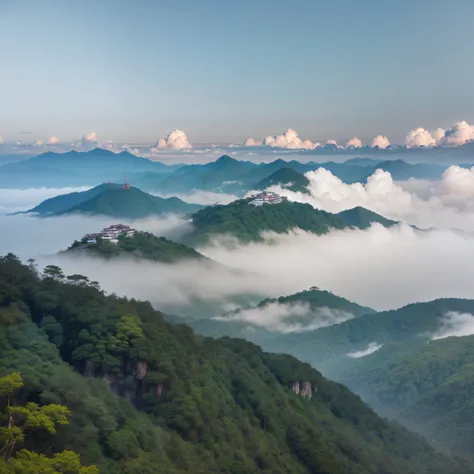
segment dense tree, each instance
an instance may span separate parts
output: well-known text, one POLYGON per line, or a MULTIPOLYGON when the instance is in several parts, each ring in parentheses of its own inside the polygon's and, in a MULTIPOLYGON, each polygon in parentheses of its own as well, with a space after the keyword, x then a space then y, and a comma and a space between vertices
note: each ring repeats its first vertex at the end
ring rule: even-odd
MULTIPOLYGON (((345 387, 329 381, 313 368, 289 356, 266 354, 258 347, 242 340, 226 338, 218 340, 197 336, 185 325, 171 325, 148 303, 106 295, 89 283, 78 285, 37 275, 11 255, 0 259, 0 288, 5 288, 0 305, 0 377, 20 371, 25 385, 16 393, 15 404, 38 414, 46 406, 63 406, 72 411, 67 424, 54 423, 55 435, 42 428, 32 428, 24 439, 23 454, 14 456, 18 469, 10 472, 21 472, 23 460, 33 459, 37 462, 54 463, 51 472, 60 471, 63 460, 59 453, 75 451, 86 465, 96 465, 102 474, 181 473, 261 473, 330 474, 337 473, 370 474, 472 474, 474 470, 462 462, 439 454, 422 439, 380 418, 345 387)), ((70 454, 72 466, 77 458, 70 454)))

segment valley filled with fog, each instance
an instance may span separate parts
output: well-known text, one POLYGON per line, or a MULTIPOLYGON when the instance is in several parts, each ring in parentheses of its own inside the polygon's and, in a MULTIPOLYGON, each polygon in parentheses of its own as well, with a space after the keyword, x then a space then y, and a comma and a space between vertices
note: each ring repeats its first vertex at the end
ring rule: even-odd
MULTIPOLYGON (((40 264, 57 263, 69 273, 80 273, 99 281, 106 291, 149 300, 158 308, 172 311, 175 303, 181 314, 186 315, 186 304, 192 305, 195 297, 207 302, 222 303, 222 310, 227 309, 229 297, 247 294, 269 297, 291 294, 315 285, 362 304, 378 309, 396 308, 409 303, 450 296, 464 298, 474 297, 471 283, 474 271, 467 257, 474 251, 474 238, 470 235, 474 228, 474 174, 471 170, 451 166, 438 181, 418 180, 394 181, 388 172, 378 170, 363 183, 346 184, 323 168, 307 173, 309 193, 293 192, 284 187, 274 186, 270 188, 296 202, 310 203, 314 208, 334 212, 363 206, 402 223, 390 228, 374 223, 370 228, 336 230, 324 235, 316 235, 296 229, 288 234, 265 233, 263 242, 240 243, 230 235, 219 235, 198 250, 219 264, 204 266, 191 262, 170 265, 122 259, 104 263, 93 258, 77 258, 56 254, 87 233, 95 232, 112 223, 112 218, 103 216, 69 215, 39 219, 29 214, 5 215, 32 207, 43 199, 88 188, 0 190, 1 216, 0 252, 10 251, 25 259, 34 257, 40 264), (413 224, 424 231, 408 226, 413 224)), ((186 218, 171 214, 137 220, 122 220, 138 229, 178 240, 192 225, 186 218)), ((180 198, 197 203, 228 202, 237 197, 215 192, 195 191, 180 198)))

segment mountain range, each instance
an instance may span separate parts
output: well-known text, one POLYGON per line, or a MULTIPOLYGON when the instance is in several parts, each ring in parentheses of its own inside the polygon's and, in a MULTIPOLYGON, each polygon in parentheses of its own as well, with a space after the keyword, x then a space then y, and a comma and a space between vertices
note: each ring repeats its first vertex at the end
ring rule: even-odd
POLYGON ((99 182, 114 181, 121 182, 124 178, 124 173, 130 178, 136 173, 146 172, 169 173, 177 169, 180 165, 169 166, 143 158, 138 157, 126 151, 116 153, 103 149, 97 148, 88 152, 71 151, 66 153, 59 153, 49 152, 21 161, 8 163, 0 167, 0 188, 58 187, 85 186, 95 185, 99 182))
POLYGON ((379 168, 390 172, 395 180, 405 180, 410 178, 427 179, 439 179, 445 169, 444 165, 426 163, 410 164, 400 159, 389 161, 380 161, 362 157, 357 157, 342 163, 312 161, 305 163, 294 160, 286 161, 280 158, 270 163, 257 163, 234 159, 225 154, 217 160, 206 164, 182 165, 167 166, 162 163, 138 157, 126 151, 118 153, 98 148, 88 152, 79 152, 73 151, 61 154, 48 152, 23 161, 12 162, 0 166, 0 187, 8 188, 88 186, 107 181, 122 182, 125 172, 130 183, 146 190, 159 192, 163 194, 188 193, 197 190, 231 193, 242 196, 249 190, 258 188, 260 182, 281 169, 289 169, 302 174, 323 167, 327 169, 346 183, 363 182, 379 168))

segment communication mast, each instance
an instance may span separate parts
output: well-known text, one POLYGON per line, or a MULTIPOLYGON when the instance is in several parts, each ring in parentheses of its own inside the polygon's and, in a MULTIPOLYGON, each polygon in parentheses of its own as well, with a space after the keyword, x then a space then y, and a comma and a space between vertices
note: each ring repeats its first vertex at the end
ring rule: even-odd
POLYGON ((126 174, 124 171, 124 181, 123 188, 124 190, 128 190, 130 189, 130 185, 131 184, 127 183, 126 177, 126 174))

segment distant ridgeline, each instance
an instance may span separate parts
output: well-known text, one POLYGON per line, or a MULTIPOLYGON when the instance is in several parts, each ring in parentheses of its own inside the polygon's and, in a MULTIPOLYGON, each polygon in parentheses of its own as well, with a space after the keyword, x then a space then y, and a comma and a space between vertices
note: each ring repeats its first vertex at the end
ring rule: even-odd
POLYGON ((121 185, 113 183, 105 183, 83 192, 76 192, 57 196, 46 200, 25 212, 35 213, 42 217, 46 217, 70 214, 100 214, 118 218, 127 218, 136 219, 150 216, 170 213, 187 214, 192 213, 204 207, 196 204, 189 204, 175 197, 165 198, 157 197, 144 192, 134 187, 125 188, 121 185))
MULTIPOLYGON (((19 449, 28 449, 29 457, 41 461, 40 455, 50 458, 66 450, 74 450, 69 459, 96 466, 101 474, 185 473, 208 474, 228 473, 299 474, 474 474, 474 469, 463 462, 439 453, 420 437, 379 417, 345 386, 327 380, 316 370, 290 356, 266 353, 256 346, 240 339, 223 338, 218 340, 196 336, 188 326, 170 324, 148 303, 103 294, 98 284, 81 275, 66 276, 58 266, 47 266, 40 275, 33 261, 24 266, 13 254, 0 258, 0 377, 14 374, 21 375, 24 384, 15 396, 15 406, 43 407, 39 413, 53 415, 53 408, 61 405, 72 412, 67 423, 58 424, 56 434, 40 428, 48 418, 33 418, 25 437, 19 436, 10 454, 16 461, 19 449)), ((8 418, 1 411, 2 432, 8 433, 8 418)), ((77 463, 61 472, 85 472, 77 463)))
MULTIPOLYGON (((108 150, 98 148, 88 152, 71 151, 66 153, 58 153, 48 152, 23 161, 8 163, 0 167, 0 188, 93 186, 98 182, 121 181, 125 172, 132 183, 143 190, 156 191, 165 194, 187 193, 197 190, 203 190, 236 194, 242 196, 251 189, 263 189, 272 185, 279 185, 295 191, 306 192, 308 181, 304 173, 323 167, 346 183, 363 182, 379 168, 390 172, 394 180, 405 180, 410 178, 429 179, 439 179, 447 166, 429 163, 410 164, 399 159, 385 160, 361 157, 350 159, 342 163, 328 162, 313 162, 303 163, 295 160, 289 161, 278 159, 270 163, 256 163, 249 161, 237 160, 225 155, 213 162, 202 164, 168 166, 162 163, 139 157, 128 152, 114 153, 108 150)), ((450 150, 450 154, 459 153, 459 164, 466 161, 467 146, 450 150)), ((387 152, 386 157, 396 157, 396 152, 387 152)), ((442 150, 432 150, 431 154, 446 153, 442 150)), ((417 155, 416 150, 412 150, 414 159, 417 155)), ((456 158, 450 155, 450 164, 456 158)), ((360 153, 367 151, 360 149, 360 153)))
POLYGON ((106 258, 125 256, 167 263, 173 263, 179 261, 189 259, 194 260, 211 261, 195 250, 182 244, 176 243, 163 237, 157 237, 151 233, 139 231, 122 224, 116 224, 103 229, 100 233, 87 234, 79 241, 75 241, 65 252, 85 253, 106 258))

